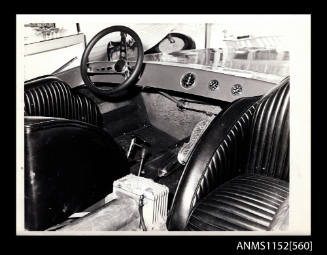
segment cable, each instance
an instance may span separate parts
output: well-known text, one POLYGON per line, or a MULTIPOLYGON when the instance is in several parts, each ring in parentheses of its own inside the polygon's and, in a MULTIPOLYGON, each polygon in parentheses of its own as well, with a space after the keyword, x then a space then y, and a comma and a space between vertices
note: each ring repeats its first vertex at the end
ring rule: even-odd
POLYGON ((138 210, 139 208, 140 221, 139 226, 143 231, 147 231, 147 230, 144 220, 143 213, 144 199, 144 195, 142 194, 139 199, 139 205, 138 210))
POLYGON ((203 113, 209 116, 216 115, 214 116, 218 115, 218 114, 208 111, 198 109, 189 107, 186 107, 185 104, 186 102, 198 104, 203 104, 207 105, 208 104, 198 101, 196 101, 184 99, 179 99, 179 100, 175 98, 164 92, 160 91, 157 92, 162 95, 172 101, 176 103, 178 109, 182 111, 183 110, 195 111, 196 112, 203 113))

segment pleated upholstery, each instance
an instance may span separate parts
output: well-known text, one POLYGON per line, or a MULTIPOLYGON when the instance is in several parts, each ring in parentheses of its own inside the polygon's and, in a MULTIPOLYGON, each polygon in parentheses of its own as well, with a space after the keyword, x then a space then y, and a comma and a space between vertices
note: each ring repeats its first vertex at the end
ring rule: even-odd
POLYGON ((254 173, 271 176, 285 180, 289 180, 289 135, 290 131, 289 126, 289 103, 290 99, 289 92, 289 82, 286 82, 285 84, 274 91, 271 95, 264 97, 258 106, 254 115, 253 123, 251 129, 250 145, 248 161, 246 168, 247 173, 254 173))
POLYGON ((186 226, 187 220, 192 209, 197 203, 218 186, 231 179, 239 175, 244 171, 245 157, 247 153, 247 142, 250 132, 251 123, 255 110, 255 106, 260 97, 253 98, 243 98, 238 100, 231 106, 224 109, 211 123, 201 137, 185 167, 177 188, 169 214, 167 225, 169 230, 184 230, 186 226))
POLYGON ((200 231, 219 231, 223 230, 232 231, 263 230, 269 230, 277 211, 288 195, 289 190, 288 186, 288 182, 276 178, 260 175, 244 175, 234 178, 217 188, 195 206, 188 220, 186 230, 200 231))
POLYGON ((244 151, 244 143, 247 138, 248 134, 249 127, 255 110, 255 106, 253 104, 236 122, 230 130, 223 141, 220 144, 212 156, 206 168, 203 173, 201 178, 195 191, 191 205, 193 207, 198 200, 202 198, 212 190, 219 185, 235 176, 239 174, 243 171, 242 163, 244 151))
POLYGON ((26 83, 24 89, 25 90, 24 97, 24 112, 26 116, 36 116, 55 117, 81 121, 101 127, 103 122, 101 114, 97 105, 91 100, 85 96, 80 94, 74 93, 66 83, 56 78, 49 77, 36 80, 26 83))
POLYGON ((289 171, 289 105, 290 101, 289 90, 289 77, 283 83, 272 91, 260 98, 250 101, 251 98, 237 101, 215 119, 202 136, 201 141, 194 151, 185 168, 175 195, 168 221, 168 229, 176 230, 267 230, 280 206, 288 195, 289 171), (248 201, 257 201, 252 204, 248 201))

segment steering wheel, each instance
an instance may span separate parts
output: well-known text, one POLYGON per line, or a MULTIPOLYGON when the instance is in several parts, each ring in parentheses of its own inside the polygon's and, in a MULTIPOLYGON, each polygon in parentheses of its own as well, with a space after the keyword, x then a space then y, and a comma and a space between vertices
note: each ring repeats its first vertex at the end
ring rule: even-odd
MULTIPOLYGON (((144 55, 142 42, 138 35, 130 28, 123 26, 113 26, 106 28, 95 35, 87 45, 82 56, 80 69, 82 78, 86 86, 88 86, 94 93, 106 96, 113 96, 126 89, 136 82, 141 72, 144 55), (121 36, 120 44, 119 59, 115 61, 95 61, 89 62, 89 57, 90 53, 98 41, 105 36, 114 32, 120 32, 120 38, 121 36), (97 75, 120 75, 124 77, 124 81, 116 86, 108 88, 99 88, 89 77, 97 75), (127 50, 129 42, 126 41, 128 35, 132 38, 133 44, 137 49, 137 53, 136 64, 132 67, 127 58, 127 50)), ((107 83, 108 85, 112 83, 107 83)))

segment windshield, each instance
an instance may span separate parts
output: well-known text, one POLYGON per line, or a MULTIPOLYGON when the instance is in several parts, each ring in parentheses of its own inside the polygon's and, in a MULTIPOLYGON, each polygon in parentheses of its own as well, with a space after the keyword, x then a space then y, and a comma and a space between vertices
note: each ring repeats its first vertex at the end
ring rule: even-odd
MULTIPOLYGON (((197 65, 206 68, 227 68, 239 70, 244 70, 281 76, 285 76, 289 75, 289 60, 290 56, 285 36, 279 31, 269 31, 261 32, 254 30, 235 28, 227 28, 227 26, 222 24, 198 24, 196 33, 192 24, 181 24, 172 31, 186 35, 194 41, 194 46, 183 50, 177 44, 175 51, 170 49, 169 51, 162 50, 158 50, 158 52, 146 55, 144 60, 165 63, 175 63, 197 65)), ((167 40, 160 43, 167 44, 167 40)), ((169 43, 174 45, 174 42, 169 43)))
MULTIPOLYGON (((175 24, 154 24, 133 24, 133 29, 141 35, 141 39, 145 49, 145 62, 155 62, 164 64, 185 64, 200 68, 212 69, 219 68, 256 72, 262 74, 281 76, 285 76, 289 75, 289 60, 290 56, 286 39, 282 32, 277 30, 272 29, 263 31, 251 27, 211 23, 185 24, 181 23, 175 24), (155 43, 154 37, 158 41, 155 43), (156 31, 162 31, 158 34, 156 31)), ((132 51, 129 54, 129 60, 133 61, 135 56, 132 51)), ((112 52, 113 60, 118 57, 112 52)))
MULTIPOLYGON (((267 27, 264 31, 253 26, 219 23, 124 23, 121 24, 131 28, 141 37, 145 55, 144 61, 165 64, 185 64, 200 68, 215 69, 229 69, 246 71, 269 75, 285 76, 289 74, 289 62, 290 54, 282 31, 267 27)), ((70 22, 66 24, 62 23, 31 23, 25 24, 25 79, 69 69, 78 66, 85 46, 93 37, 97 33, 103 29, 118 24, 114 23, 89 23, 85 22, 77 23, 70 22), (47 64, 36 66, 40 59, 52 59, 52 61, 40 61, 47 64)), ((105 61, 115 61, 119 56, 119 47, 114 46, 119 44, 120 37, 113 34, 97 44, 90 56, 90 60, 105 61)), ((131 47, 127 52, 129 61, 135 61, 136 52, 131 42, 131 47)))

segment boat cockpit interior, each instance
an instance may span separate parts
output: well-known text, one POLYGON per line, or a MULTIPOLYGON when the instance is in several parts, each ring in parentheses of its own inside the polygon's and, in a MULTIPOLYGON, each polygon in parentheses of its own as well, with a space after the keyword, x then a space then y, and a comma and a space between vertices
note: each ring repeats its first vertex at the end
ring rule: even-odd
MULTIPOLYGON (((25 229, 32 231, 207 231, 246 231, 250 230, 267 231, 287 229, 289 200, 289 105, 290 101, 289 52, 263 47, 244 47, 235 49, 211 48, 198 49, 191 37, 171 33, 152 48, 145 51, 141 36, 129 27, 117 25, 108 27, 95 34, 85 47, 79 66, 26 80, 24 84, 24 173, 25 229), (106 41, 102 55, 97 44, 112 34, 117 35, 118 39, 106 41), (184 43, 178 50, 163 52, 173 43, 184 43)), ((245 43, 249 38, 236 39, 245 43)))

